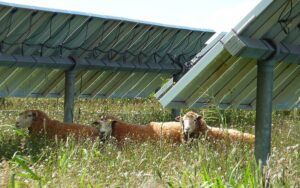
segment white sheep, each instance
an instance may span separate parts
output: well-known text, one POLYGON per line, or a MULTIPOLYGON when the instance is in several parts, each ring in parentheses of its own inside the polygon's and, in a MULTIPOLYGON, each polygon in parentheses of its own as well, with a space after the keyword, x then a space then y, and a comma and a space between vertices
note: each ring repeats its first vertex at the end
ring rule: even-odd
POLYGON ((214 139, 221 139, 233 141, 240 141, 252 144, 255 142, 255 136, 251 134, 242 132, 234 129, 227 129, 212 127, 208 126, 203 118, 195 112, 189 111, 182 117, 177 117, 176 120, 181 122, 183 129, 184 139, 186 140, 190 138, 197 138, 202 135, 207 135, 209 138, 214 139))

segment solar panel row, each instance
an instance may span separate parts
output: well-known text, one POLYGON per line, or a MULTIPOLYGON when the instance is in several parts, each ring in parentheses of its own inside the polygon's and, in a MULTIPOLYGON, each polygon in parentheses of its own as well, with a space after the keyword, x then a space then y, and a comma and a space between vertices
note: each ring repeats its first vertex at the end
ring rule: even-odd
POLYGON ((255 109, 256 101, 257 65, 257 60, 262 59, 274 52, 275 50, 273 46, 269 44, 264 44, 266 39, 277 43, 281 51, 278 55, 274 70, 273 107, 279 109, 300 108, 300 65, 299 61, 300 55, 299 47, 300 41, 300 29, 299 25, 300 1, 273 1, 263 1, 252 11, 229 33, 223 37, 209 49, 203 49, 201 58, 195 59, 195 65, 171 88, 165 94, 158 97, 162 105, 166 107, 190 107, 194 108, 211 105, 216 105, 224 108, 233 107, 251 109, 255 109), (241 47, 241 39, 245 39, 249 42, 241 47), (261 41, 263 46, 258 46, 257 43, 253 44, 253 41, 261 41), (238 54, 232 54, 236 49, 240 50, 238 54))
POLYGON ((182 69, 178 65, 187 61, 205 46, 205 42, 212 36, 213 32, 206 30, 192 30, 181 28, 174 28, 115 19, 83 14, 67 11, 43 10, 39 8, 5 3, 1 3, 0 8, 0 58, 0 96, 39 97, 61 97, 64 93, 64 71, 74 66, 69 57, 75 57, 78 61, 76 80, 76 96, 81 97, 104 98, 126 98, 147 97, 161 86, 163 79, 171 77, 182 69))

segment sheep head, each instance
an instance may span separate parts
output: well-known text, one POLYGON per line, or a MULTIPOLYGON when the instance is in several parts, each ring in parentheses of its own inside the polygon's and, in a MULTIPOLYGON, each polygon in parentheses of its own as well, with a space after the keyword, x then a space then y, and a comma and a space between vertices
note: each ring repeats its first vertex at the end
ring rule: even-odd
POLYGON ((111 136, 113 129, 113 125, 115 121, 115 119, 114 117, 106 116, 101 116, 98 120, 93 122, 92 125, 98 128, 99 128, 100 134, 100 138, 103 140, 105 140, 111 136))
POLYGON ((195 135, 195 136, 199 135, 199 131, 201 131, 207 127, 203 127, 206 126, 205 122, 202 117, 202 116, 197 114, 197 113, 190 111, 189 111, 182 117, 180 116, 176 117, 176 121, 177 121, 181 122, 183 130, 184 137, 186 140, 195 135))
POLYGON ((26 110, 28 111, 25 111, 19 114, 19 116, 16 122, 16 127, 19 128, 30 128, 38 115, 39 114, 35 111, 31 110, 26 110))

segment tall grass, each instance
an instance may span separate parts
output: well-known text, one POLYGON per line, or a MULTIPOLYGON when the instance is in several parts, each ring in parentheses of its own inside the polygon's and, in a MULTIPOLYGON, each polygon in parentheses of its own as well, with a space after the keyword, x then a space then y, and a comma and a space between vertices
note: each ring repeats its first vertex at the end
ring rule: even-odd
MULTIPOLYGON (((41 138, 29 138, 27 132, 13 128, 14 121, 20 111, 27 109, 41 109, 48 113, 50 117, 61 120, 63 116, 63 101, 59 99, 23 99, 7 98, 1 108, 0 115, 0 186, 7 187, 262 187, 269 184, 275 187, 299 187, 300 177, 300 120, 298 111, 277 111, 273 113, 273 122, 272 153, 271 158, 263 174, 259 171, 254 160, 253 147, 242 143, 230 143, 223 141, 209 142, 204 137, 190 144, 174 145, 163 141, 138 143, 128 139, 124 145, 117 144, 113 139, 106 143, 102 143, 89 140, 77 141, 71 138, 66 141, 56 140, 48 140, 41 138)), ((77 100, 75 110, 75 121, 80 123, 89 124, 102 113, 110 113, 118 116, 126 121, 142 124, 151 121, 168 121, 172 120, 170 111, 161 108, 157 101, 153 99, 143 99, 139 100, 77 100)), ((231 127, 253 133, 254 129, 255 115, 254 111, 232 110, 222 110, 211 106, 211 108, 196 111, 203 114, 209 125, 231 127)))

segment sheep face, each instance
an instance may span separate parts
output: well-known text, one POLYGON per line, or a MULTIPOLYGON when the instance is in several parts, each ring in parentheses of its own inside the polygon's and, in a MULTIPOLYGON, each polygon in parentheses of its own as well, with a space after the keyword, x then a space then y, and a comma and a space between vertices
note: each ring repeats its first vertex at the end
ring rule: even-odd
POLYGON ((101 139, 104 140, 110 137, 112 133, 112 126, 113 120, 108 118, 102 117, 100 119, 92 123, 92 125, 93 125, 99 128, 100 134, 101 139))
POLYGON ((190 116, 186 116, 186 115, 182 117, 182 122, 183 130, 184 134, 188 134, 188 135, 192 133, 193 133, 196 128, 197 120, 198 119, 190 116))
POLYGON ((36 113, 35 113, 31 111, 26 111, 21 113, 20 113, 18 118, 16 122, 16 127, 19 128, 27 128, 31 127, 32 124, 36 116, 36 113))
POLYGON ((191 111, 187 113, 182 117, 180 116, 176 118, 176 120, 181 122, 183 130, 183 132, 185 136, 189 136, 194 133, 197 128, 198 124, 198 121, 201 120, 202 117, 195 113, 191 111))

